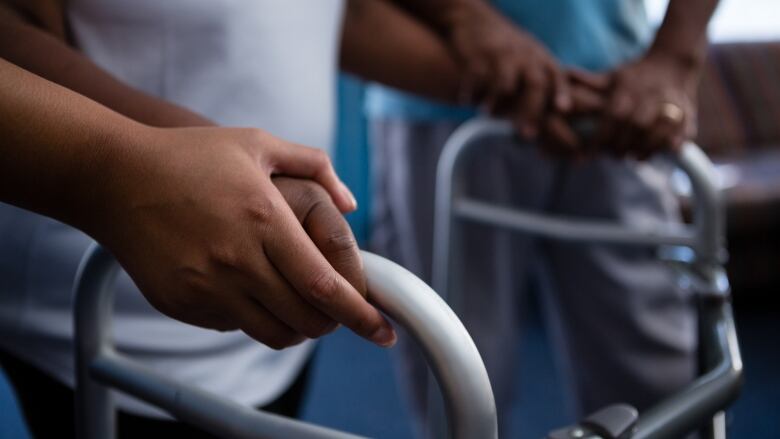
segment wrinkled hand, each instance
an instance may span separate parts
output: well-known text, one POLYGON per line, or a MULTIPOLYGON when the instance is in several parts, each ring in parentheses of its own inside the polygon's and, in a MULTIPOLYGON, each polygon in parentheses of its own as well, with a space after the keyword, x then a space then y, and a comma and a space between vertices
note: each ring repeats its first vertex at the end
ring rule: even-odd
POLYGON ((685 139, 695 136, 696 128, 696 111, 695 100, 698 72, 696 68, 659 54, 649 54, 638 61, 620 68, 611 75, 611 83, 607 106, 600 124, 596 142, 608 151, 618 157, 631 156, 640 159, 646 159, 657 152, 675 150, 680 147, 685 139))
POLYGON ((354 210, 354 200, 337 177, 325 153, 280 140, 260 130, 216 128, 158 129, 148 128, 124 157, 119 157, 108 172, 107 193, 111 194, 96 213, 91 233, 111 250, 153 306, 170 317, 198 326, 222 330, 239 329, 268 346, 279 349, 326 334, 339 322, 380 346, 388 346, 395 342, 395 332, 381 314, 364 299, 365 283, 358 271, 360 263, 353 240, 333 203, 343 211, 354 210), (296 180, 270 178, 275 173, 315 180, 317 184, 296 180))
POLYGON ((506 116, 510 115, 520 134, 530 141, 539 135, 544 114, 550 105, 563 112, 568 111, 572 103, 567 78, 550 53, 531 35, 519 29, 503 17, 485 2, 479 1, 460 2, 452 8, 447 20, 447 34, 450 46, 463 65, 463 101, 468 102, 481 102, 494 115, 506 116))

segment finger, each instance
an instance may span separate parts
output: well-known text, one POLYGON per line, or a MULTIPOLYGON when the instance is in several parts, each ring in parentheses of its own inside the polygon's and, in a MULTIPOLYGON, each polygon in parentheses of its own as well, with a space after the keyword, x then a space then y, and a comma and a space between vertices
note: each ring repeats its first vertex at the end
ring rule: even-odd
POLYGON ((611 83, 610 75, 601 73, 594 73, 579 69, 571 69, 567 71, 568 79, 576 84, 585 86, 597 91, 603 92, 607 90, 611 83))
POLYGON ((608 104, 603 124, 599 136, 600 143, 608 148, 610 152, 618 157, 622 157, 627 153, 626 145, 630 143, 630 136, 629 127, 627 122, 632 109, 633 101, 632 97, 627 93, 618 90, 613 93, 608 104))
POLYGON ((486 100, 486 106, 491 114, 495 114, 498 104, 506 98, 513 95, 517 92, 518 84, 518 74, 519 70, 516 62, 509 58, 497 58, 494 64, 494 77, 489 95, 486 100))
POLYGON ((489 71, 487 64, 480 58, 476 57, 472 57, 469 62, 465 67, 463 77, 463 81, 461 89, 461 103, 467 105, 482 102, 485 97, 485 92, 487 89, 487 79, 489 71))
POLYGON ((647 137, 646 146, 637 152, 637 160, 646 160, 652 157, 656 153, 666 150, 670 148, 672 132, 668 126, 660 126, 656 125, 651 131, 647 133, 647 137))
POLYGON ((643 159, 647 159, 655 153, 674 150, 680 146, 684 137, 682 127, 666 119, 661 118, 655 125, 653 129, 649 134, 648 147, 642 156, 643 159))
POLYGON ((563 71, 561 71, 557 66, 553 66, 550 68, 553 81, 553 89, 554 103, 556 110, 562 113, 566 113, 570 111, 573 105, 573 100, 571 87, 567 78, 563 71))
POLYGON ((273 145, 269 159, 271 160, 271 173, 311 179, 317 182, 325 188, 341 211, 346 212, 354 211, 357 207, 357 202, 353 194, 339 178, 328 155, 323 150, 280 141, 273 145))
POLYGON ((643 160, 652 155, 654 147, 652 137, 659 127, 662 122, 659 118, 659 107, 657 101, 646 101, 638 106, 631 117, 630 123, 632 127, 633 140, 634 144, 631 147, 632 152, 638 159, 643 160))
POLYGON ((572 104, 571 112, 580 115, 585 115, 592 114, 603 111, 606 102, 604 96, 588 88, 579 86, 575 86, 571 88, 572 104))
POLYGON ((250 298, 245 299, 240 301, 236 301, 229 310, 239 328, 250 337, 274 349, 282 349, 296 345, 306 340, 306 337, 290 328, 278 319, 262 306, 250 298))
POLYGON ((289 213, 274 224, 274 232, 263 244, 265 252, 274 265, 285 278, 305 300, 336 321, 345 325, 361 336, 368 339, 381 346, 390 346, 395 343, 396 335, 392 327, 376 309, 366 301, 362 295, 330 265, 306 234, 286 205, 280 205, 279 210, 287 209, 289 213))
POLYGON ((327 334, 336 329, 337 323, 331 318, 323 313, 301 297, 298 293, 274 266, 266 266, 263 272, 256 272, 256 279, 262 276, 263 282, 247 286, 248 295, 250 296, 282 322, 295 331, 310 338, 317 338, 327 334))
POLYGON ((306 232, 329 263, 365 297, 367 291, 362 261, 356 240, 349 225, 346 220, 329 198, 326 192, 317 184, 311 181, 286 177, 274 177, 273 182, 291 208, 306 232))
POLYGON ((543 143, 547 145, 546 149, 551 153, 557 157, 580 158, 581 154, 580 142, 576 134, 561 116, 557 115, 550 115, 545 122, 545 131, 544 136, 545 140, 543 143))
POLYGON ((523 97, 521 101, 520 118, 521 116, 520 133, 528 140, 534 140, 538 134, 538 130, 539 120, 545 108, 548 94, 548 86, 547 79, 543 70, 539 69, 531 69, 523 79, 523 97))
POLYGON ((305 219, 303 225, 306 231, 328 261, 359 293, 365 297, 367 293, 367 282, 365 278, 362 260, 356 240, 346 220, 335 208, 324 203, 320 203, 313 208, 305 219))

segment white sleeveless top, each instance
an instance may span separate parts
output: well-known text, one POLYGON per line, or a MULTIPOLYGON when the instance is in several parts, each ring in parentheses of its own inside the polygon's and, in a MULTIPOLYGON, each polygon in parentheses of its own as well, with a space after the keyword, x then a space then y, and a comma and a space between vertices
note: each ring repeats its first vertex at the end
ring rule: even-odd
MULTIPOLYGON (((327 149, 332 141, 335 106, 335 74, 343 5, 341 0, 69 0, 69 16, 77 45, 95 62, 130 85, 200 113, 222 125, 262 128, 286 140, 327 149)), ((72 284, 79 260, 90 241, 86 235, 53 220, 0 203, 0 346, 67 384, 74 385, 72 333, 72 284)), ((201 329, 171 320, 152 309, 124 272, 118 279, 114 328, 115 340, 119 349, 153 368, 179 380, 195 384, 246 405, 262 405, 278 397, 293 381, 313 349, 311 342, 278 353, 237 332, 225 333, 201 329)), ((122 409, 141 414, 161 416, 161 412, 120 393, 117 400, 122 409)))

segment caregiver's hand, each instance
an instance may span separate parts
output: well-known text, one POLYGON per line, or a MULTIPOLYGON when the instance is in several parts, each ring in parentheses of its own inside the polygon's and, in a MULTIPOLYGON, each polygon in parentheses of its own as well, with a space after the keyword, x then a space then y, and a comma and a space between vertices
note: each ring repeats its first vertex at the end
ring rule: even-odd
POLYGON ((508 102, 512 108, 512 119, 520 134, 528 140, 535 140, 541 131, 545 114, 551 107, 557 111, 567 112, 573 103, 570 89, 565 73, 547 49, 531 35, 515 26, 485 1, 473 0, 454 3, 448 10, 445 30, 449 44, 463 64, 464 69, 463 100, 477 101, 485 104, 492 115, 506 116, 505 106, 508 102))
POLYGON ((105 183, 111 196, 94 215, 95 220, 86 228, 111 250, 148 299, 160 311, 176 319, 199 326, 223 330, 240 329, 271 348, 284 348, 330 332, 338 321, 381 347, 392 345, 396 333, 380 313, 365 300, 363 279, 356 272, 355 248, 345 224, 334 219, 338 212, 331 203, 335 202, 343 211, 355 209, 353 198, 338 179, 324 153, 278 139, 263 131, 250 129, 204 128, 168 129, 147 128, 137 140, 138 147, 129 149, 120 157, 111 157, 105 183), (328 191, 329 198, 313 184, 278 180, 282 194, 273 183, 272 173, 312 179, 328 191))

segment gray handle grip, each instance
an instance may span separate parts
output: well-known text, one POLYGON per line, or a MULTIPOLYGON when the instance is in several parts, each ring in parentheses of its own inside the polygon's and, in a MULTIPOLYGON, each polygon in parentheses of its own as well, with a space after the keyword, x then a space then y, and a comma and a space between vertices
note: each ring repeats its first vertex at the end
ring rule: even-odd
MULTIPOLYGON (((244 438, 335 438, 356 437, 349 434, 254 410, 163 376, 116 352, 111 339, 113 292, 112 285, 120 266, 107 251, 95 244, 85 254, 78 272, 75 290, 75 330, 77 353, 76 363, 77 369, 76 405, 77 437, 88 439, 109 439, 114 437, 114 412, 109 387, 115 388, 158 406, 180 420, 193 424, 221 437, 244 438)), ((409 331, 422 347, 445 396, 450 429, 453 438, 497 438, 496 410, 493 395, 484 365, 472 340, 460 321, 446 304, 430 287, 400 266, 373 254, 362 252, 369 289, 369 299, 409 331)))

